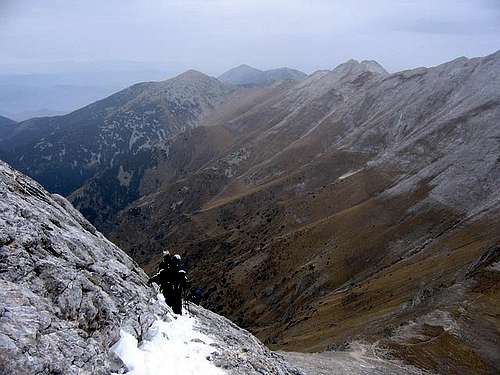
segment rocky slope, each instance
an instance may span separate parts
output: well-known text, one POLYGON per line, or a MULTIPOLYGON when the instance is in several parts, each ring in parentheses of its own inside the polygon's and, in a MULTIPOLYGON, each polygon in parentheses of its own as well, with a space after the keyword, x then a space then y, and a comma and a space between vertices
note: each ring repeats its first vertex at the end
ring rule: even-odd
POLYGON ((154 296, 146 286, 144 274, 132 260, 108 241, 62 197, 48 194, 41 186, 0 162, 0 255, 2 259, 0 277, 0 353, 1 373, 7 374, 26 373, 77 373, 80 369, 87 372, 106 374, 116 366, 107 349, 119 338, 120 327, 139 335, 144 334, 148 327, 155 319, 155 314, 165 313, 147 301, 154 296))
MULTIPOLYGON (((40 185, 0 161, 0 374, 107 374, 126 370, 122 362, 113 352, 113 345, 119 341, 121 330, 136 337, 139 343, 147 342, 152 337, 151 326, 160 320, 172 323, 171 328, 175 329, 176 321, 167 307, 156 300, 155 291, 146 285, 146 275, 127 255, 107 240, 61 196, 48 194, 40 185)), ((270 373, 275 374, 302 374, 277 354, 271 352, 254 337, 225 319, 201 308, 193 308, 195 329, 207 335, 206 339, 211 341, 209 352, 211 362, 228 374, 270 373)), ((169 353, 161 353, 163 362, 169 361, 169 353)), ((199 341, 181 345, 196 347, 199 341)), ((195 350, 189 362, 197 360, 195 350)), ((177 362, 184 358, 171 358, 177 362)), ((159 340, 171 340, 167 336, 159 340)))
POLYGON ((438 372, 488 373, 500 370, 500 358, 495 343, 499 341, 498 297, 500 232, 499 168, 500 152, 500 52, 483 58, 462 58, 434 67, 389 74, 375 62, 352 60, 330 71, 319 71, 304 80, 284 88, 213 127, 198 129, 174 140, 169 157, 161 160, 149 177, 158 181, 158 189, 136 201, 119 216, 113 238, 147 269, 154 265, 162 248, 169 247, 189 257, 194 274, 208 290, 207 305, 253 331, 270 346, 294 350, 318 350, 341 346, 358 339, 372 341, 412 364, 438 372))
POLYGON ((295 81, 299 81, 304 79, 308 76, 300 71, 288 68, 280 68, 264 71, 252 67, 244 64, 227 71, 217 78, 222 82, 234 85, 268 85, 278 81, 284 81, 288 80, 295 81))

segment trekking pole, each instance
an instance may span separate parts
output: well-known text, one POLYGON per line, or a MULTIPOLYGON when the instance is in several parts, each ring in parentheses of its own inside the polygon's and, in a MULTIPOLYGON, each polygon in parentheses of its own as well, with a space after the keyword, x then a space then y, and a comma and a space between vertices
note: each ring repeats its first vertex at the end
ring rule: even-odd
POLYGON ((187 298, 187 294, 186 291, 183 291, 183 304, 184 308, 186 311, 188 315, 189 316, 190 316, 190 312, 189 310, 187 298))
POLYGON ((188 299, 186 299, 187 303, 188 310, 190 315, 192 315, 192 313, 190 304, 190 300, 188 299))

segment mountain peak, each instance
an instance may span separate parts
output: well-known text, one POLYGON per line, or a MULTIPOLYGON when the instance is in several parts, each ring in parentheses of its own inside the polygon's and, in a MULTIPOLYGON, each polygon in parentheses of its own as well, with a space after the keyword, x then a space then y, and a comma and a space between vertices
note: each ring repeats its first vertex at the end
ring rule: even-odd
POLYGON ((262 70, 253 67, 247 64, 242 64, 230 70, 241 70, 243 69, 256 71, 260 71, 262 70))
POLYGON ((388 73, 379 63, 373 60, 364 60, 360 62, 354 59, 350 59, 344 63, 340 64, 332 70, 334 73, 338 73, 342 75, 359 74, 363 72, 369 72, 383 75, 387 75, 388 73))
POLYGON ((297 81, 304 79, 307 75, 304 73, 297 70, 285 67, 264 71, 252 67, 246 64, 242 64, 222 74, 218 79, 223 82, 235 85, 266 85, 276 81, 292 80, 297 81))
POLYGON ((179 80, 191 80, 189 81, 205 79, 211 78, 209 76, 199 71, 192 69, 190 69, 174 77, 174 79, 179 80))
POLYGON ((243 64, 233 68, 219 76, 218 79, 222 82, 237 85, 243 85, 260 83, 262 80, 263 71, 257 69, 245 64, 243 64))

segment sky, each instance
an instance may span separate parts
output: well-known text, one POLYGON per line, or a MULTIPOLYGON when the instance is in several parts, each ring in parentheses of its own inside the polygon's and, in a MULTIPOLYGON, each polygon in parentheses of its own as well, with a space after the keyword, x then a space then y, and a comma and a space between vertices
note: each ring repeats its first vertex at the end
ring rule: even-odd
POLYGON ((237 65, 244 63, 263 69, 285 66, 299 69, 309 73, 319 69, 330 69, 351 58, 376 60, 391 72, 422 66, 431 66, 462 56, 470 57, 487 55, 500 49, 500 0, 0 0, 0 63, 5 69, 14 68, 29 73, 46 69, 65 69, 69 66, 111 66, 115 63, 162 67, 178 72, 191 68, 215 75, 237 65))

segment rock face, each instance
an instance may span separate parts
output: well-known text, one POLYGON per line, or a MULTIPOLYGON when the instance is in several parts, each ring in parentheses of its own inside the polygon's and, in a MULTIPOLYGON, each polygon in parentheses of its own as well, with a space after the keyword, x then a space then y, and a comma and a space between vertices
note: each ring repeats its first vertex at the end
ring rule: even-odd
POLYGON ((0 255, 1 259, 0 282, 0 363, 4 374, 41 373, 78 374, 80 370, 84 373, 108 374, 114 365, 107 349, 119 338, 120 327, 135 333, 139 336, 143 335, 155 319, 155 315, 165 313, 148 302, 154 296, 145 283, 145 275, 135 263, 119 249, 108 241, 65 199, 57 195, 51 196, 38 184, 0 162, 0 255))
MULTIPOLYGON (((112 371, 122 371, 122 364, 111 352, 110 347, 119 340, 121 328, 136 336, 139 342, 148 336, 148 329, 157 318, 172 320, 171 310, 156 301, 155 292, 145 284, 146 275, 128 256, 107 240, 61 196, 49 194, 38 184, 0 161, 0 374, 108 374, 112 371)), ((214 363, 232 374, 253 374, 256 370, 276 374, 299 374, 298 370, 287 364, 282 356, 270 352, 256 339, 227 320, 200 308, 194 308, 200 329, 212 336, 216 343, 212 354, 214 363)))
POLYGON ((234 68, 224 73, 217 78, 222 82, 234 85, 268 85, 278 81, 284 81, 288 80, 295 81, 299 81, 304 79, 308 76, 300 71, 288 68, 281 68, 264 71, 254 68, 244 64, 234 68))

